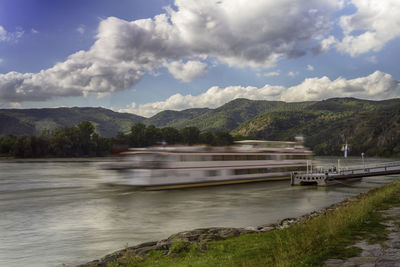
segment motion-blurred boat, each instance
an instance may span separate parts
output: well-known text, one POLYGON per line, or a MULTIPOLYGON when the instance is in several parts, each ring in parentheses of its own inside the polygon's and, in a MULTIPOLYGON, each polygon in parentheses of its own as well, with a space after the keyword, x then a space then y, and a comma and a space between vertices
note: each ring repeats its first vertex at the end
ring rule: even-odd
POLYGON ((223 147, 199 146, 164 146, 132 149, 126 152, 121 153, 123 159, 107 166, 107 169, 117 170, 119 174, 107 182, 114 185, 128 185, 148 190, 157 190, 207 186, 231 184, 269 181, 289 179, 291 171, 299 171, 306 170, 308 162, 312 157, 312 153, 303 146, 302 138, 298 138, 295 142, 248 140, 235 142, 235 145, 223 147))

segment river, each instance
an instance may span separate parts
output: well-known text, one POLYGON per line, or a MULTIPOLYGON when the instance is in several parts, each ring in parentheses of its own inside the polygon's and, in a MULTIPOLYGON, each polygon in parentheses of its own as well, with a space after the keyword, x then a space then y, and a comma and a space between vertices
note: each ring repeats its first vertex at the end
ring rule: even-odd
MULTIPOLYGON (((0 161, 0 266, 72 266, 101 257, 116 250, 143 242, 163 239, 174 233, 197 228, 214 226, 225 227, 248 227, 274 223, 283 218, 296 217, 341 201, 346 198, 392 181, 400 176, 385 176, 365 178, 359 182, 328 187, 310 187, 290 186, 288 181, 272 182, 180 190, 146 192, 136 191, 126 188, 106 186, 100 182, 102 177, 114 173, 102 171, 98 168, 101 162, 76 160, 70 161, 5 161, 0 161)), ((320 166, 329 167, 337 163, 337 158, 318 158, 320 166)), ((367 160, 367 165, 386 161, 390 159, 371 158, 367 160)), ((349 166, 362 164, 360 159, 349 158, 349 166)))

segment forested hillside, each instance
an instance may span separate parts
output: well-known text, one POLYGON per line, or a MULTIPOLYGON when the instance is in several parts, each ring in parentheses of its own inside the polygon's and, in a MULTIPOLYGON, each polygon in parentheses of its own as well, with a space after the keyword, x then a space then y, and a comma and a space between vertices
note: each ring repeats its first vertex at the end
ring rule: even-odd
POLYGON ((182 129, 186 127, 196 127, 203 133, 231 132, 232 135, 253 137, 269 140, 293 140, 296 135, 304 135, 307 145, 318 155, 336 155, 341 153, 340 148, 347 141, 351 147, 351 155, 358 156, 362 151, 371 156, 400 156, 400 99, 394 99, 382 101, 373 101, 350 98, 335 98, 327 100, 291 103, 287 103, 280 101, 255 101, 244 99, 236 99, 216 109, 199 108, 180 111, 163 111, 150 118, 146 118, 130 114, 114 112, 103 108, 70 108, 18 110, 16 109, 0 110, 0 135, 14 135, 33 134, 38 135, 46 129, 51 131, 55 129, 78 124, 83 121, 91 122, 100 136, 109 137, 115 137, 118 132, 129 133, 134 125, 140 122, 149 126, 153 125, 157 127, 173 127, 177 129, 182 129))
POLYGON ((115 112, 104 108, 81 108, 76 107, 72 108, 54 108, 32 109, 0 109, 0 135, 6 135, 11 134, 16 135, 31 134, 38 135, 44 130, 53 130, 59 128, 72 126, 84 121, 89 121, 94 125, 97 132, 102 136, 107 137, 116 136, 118 132, 128 132, 133 125, 144 120, 146 118, 132 114, 115 112))
POLYGON ((242 123, 255 117, 256 116, 267 112, 279 110, 296 110, 301 109, 313 103, 314 102, 287 103, 280 101, 251 100, 240 98, 227 103, 218 108, 209 110, 208 112, 189 120, 184 120, 170 123, 169 125, 178 128, 182 128, 188 126, 193 126, 205 131, 231 131, 238 127, 242 123))
POLYGON ((400 156, 400 99, 395 99, 383 101, 370 101, 347 98, 336 98, 314 103, 301 110, 292 111, 288 110, 267 112, 255 118, 244 123, 232 132, 233 134, 248 135, 263 139, 272 140, 291 140, 296 135, 303 135, 306 139, 306 145, 312 149, 316 155, 337 155, 341 153, 341 147, 346 141, 350 144, 351 150, 351 155, 358 156, 363 152, 370 156, 400 156))
POLYGON ((185 124, 185 122, 200 116, 201 115, 210 111, 212 111, 210 109, 206 108, 192 108, 194 109, 189 109, 181 111, 166 110, 158 113, 150 118, 147 119, 142 122, 148 125, 153 125, 157 127, 162 127, 171 125, 176 124, 185 124))

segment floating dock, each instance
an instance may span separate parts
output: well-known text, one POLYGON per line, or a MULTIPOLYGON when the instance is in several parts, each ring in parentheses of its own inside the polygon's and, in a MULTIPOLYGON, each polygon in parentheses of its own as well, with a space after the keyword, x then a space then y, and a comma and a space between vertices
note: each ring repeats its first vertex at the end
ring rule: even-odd
POLYGON ((365 168, 365 167, 351 169, 329 170, 312 170, 305 172, 291 172, 291 185, 312 185, 325 186, 339 183, 342 181, 361 179, 362 177, 377 176, 387 175, 400 174, 400 161, 395 162, 391 162, 377 165, 370 167, 365 168))

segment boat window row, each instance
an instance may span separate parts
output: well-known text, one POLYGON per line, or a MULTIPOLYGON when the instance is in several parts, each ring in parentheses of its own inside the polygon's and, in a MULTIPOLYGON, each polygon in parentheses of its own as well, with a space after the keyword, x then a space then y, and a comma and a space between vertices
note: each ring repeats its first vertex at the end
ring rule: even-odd
POLYGON ((254 168, 238 169, 233 169, 234 175, 256 174, 267 173, 282 172, 286 172, 299 171, 305 169, 304 167, 297 166, 295 167, 281 167, 261 168, 254 168))
POLYGON ((308 157, 305 155, 180 155, 180 161, 244 161, 267 160, 272 160, 293 159, 305 159, 308 157))

